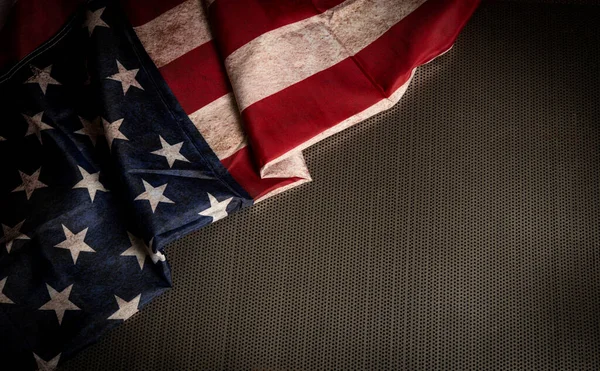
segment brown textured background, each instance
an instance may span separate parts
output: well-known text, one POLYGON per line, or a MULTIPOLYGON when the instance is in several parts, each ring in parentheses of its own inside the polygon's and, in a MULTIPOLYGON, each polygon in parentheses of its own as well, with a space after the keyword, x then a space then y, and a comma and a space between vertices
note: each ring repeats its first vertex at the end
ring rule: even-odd
POLYGON ((62 370, 373 369, 600 369, 600 27, 600 7, 589 1, 569 1, 577 5, 510 2, 484 2, 449 53, 419 70, 405 97, 392 109, 310 148, 305 154, 314 181, 254 206, 175 243, 167 249, 176 287, 63 366, 62 370))

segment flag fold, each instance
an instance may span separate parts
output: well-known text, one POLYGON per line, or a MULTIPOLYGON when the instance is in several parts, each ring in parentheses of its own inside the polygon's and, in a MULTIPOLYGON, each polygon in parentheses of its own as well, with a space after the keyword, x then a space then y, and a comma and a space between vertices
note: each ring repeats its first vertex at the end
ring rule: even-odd
POLYGON ((127 319, 171 285, 171 275, 164 248, 170 242, 245 207, 310 180, 301 150, 394 105, 408 88, 414 69, 447 51, 479 3, 474 0, 304 0, 290 1, 258 0, 127 0, 61 1, 19 0, 13 4, 0 31, 0 159, 0 352, 4 363, 16 369, 52 369, 70 358, 106 331, 127 319))

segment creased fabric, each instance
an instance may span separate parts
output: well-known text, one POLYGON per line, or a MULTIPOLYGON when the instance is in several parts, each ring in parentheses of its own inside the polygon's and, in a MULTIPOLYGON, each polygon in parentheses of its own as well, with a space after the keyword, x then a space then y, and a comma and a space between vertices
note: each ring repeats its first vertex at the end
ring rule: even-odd
POLYGON ((4 116, 0 132, 0 222, 3 234, 0 238, 0 351, 4 364, 9 361, 17 369, 42 369, 55 360, 67 359, 106 330, 122 322, 171 285, 171 275, 163 248, 170 241, 252 203, 250 196, 231 178, 172 95, 138 41, 122 12, 116 4, 96 2, 92 12, 82 7, 62 31, 37 53, 26 58, 6 75, 0 84, 0 108, 4 116))
POLYGON ((394 105, 406 91, 415 68, 448 50, 477 5, 476 0, 302 0, 291 2, 264 0, 187 0, 57 1, 51 6, 39 0, 22 0, 13 5, 0 35, 0 108, 4 114, 0 129, 0 312, 0 356, 18 369, 53 369, 105 332, 135 314, 140 308, 172 285, 165 247, 170 242, 238 210, 310 180, 301 149, 394 105))

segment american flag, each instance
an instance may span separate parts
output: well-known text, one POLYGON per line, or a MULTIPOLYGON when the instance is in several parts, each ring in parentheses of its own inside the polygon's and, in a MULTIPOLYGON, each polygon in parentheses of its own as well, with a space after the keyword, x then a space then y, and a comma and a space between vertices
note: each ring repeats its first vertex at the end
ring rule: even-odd
POLYGON ((478 4, 478 0, 205 0, 127 0, 61 1, 19 0, 10 9, 0 35, 0 176, 0 356, 9 369, 52 369, 129 317, 171 285, 170 271, 163 248, 170 242, 249 205, 310 180, 301 151, 312 144, 392 106, 403 96, 415 68, 446 52, 478 4))

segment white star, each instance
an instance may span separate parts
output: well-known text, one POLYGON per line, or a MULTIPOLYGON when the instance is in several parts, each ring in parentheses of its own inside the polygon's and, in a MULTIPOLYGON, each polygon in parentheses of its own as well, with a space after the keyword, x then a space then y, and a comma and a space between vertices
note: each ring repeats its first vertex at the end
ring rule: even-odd
POLYGON ((83 128, 79 130, 74 132, 74 133, 88 136, 94 146, 96 145, 97 137, 104 135, 104 130, 102 124, 101 118, 97 117, 90 121, 80 117, 79 118, 82 124, 83 128))
POLYGON ((164 192, 167 186, 167 183, 155 188, 144 180, 142 179, 143 184, 146 191, 136 197, 135 200, 149 200, 150 204, 153 214, 155 211, 157 206, 159 202, 168 203, 174 203, 173 201, 163 195, 164 192))
POLYGON ((229 204, 233 199, 232 197, 220 202, 212 195, 209 193, 207 193, 210 203, 210 207, 206 209, 199 213, 199 215, 205 216, 214 218, 212 222, 215 222, 227 216, 228 214, 226 209, 229 204))
POLYGON ((83 230, 76 234, 72 233, 64 224, 62 226, 66 239, 62 242, 54 246, 54 247, 66 249, 70 250, 70 252, 75 265, 80 252, 95 252, 91 247, 84 242, 84 241, 88 228, 83 229, 83 230))
POLYGON ((40 176, 41 168, 38 168, 33 174, 29 175, 20 171, 19 172, 20 176, 22 180, 22 184, 13 190, 12 192, 25 191, 27 200, 29 200, 33 192, 37 189, 46 187, 48 186, 38 180, 39 176, 40 176))
POLYGON ((46 283, 47 289, 51 299, 37 310, 54 310, 58 319, 59 325, 61 324, 66 310, 82 310, 71 302, 69 298, 73 285, 72 284, 60 292, 57 291, 49 285, 46 283))
POLYGON ((47 130, 54 129, 53 127, 48 125, 42 121, 43 111, 38 113, 33 116, 29 116, 22 114, 28 124, 28 128, 25 136, 32 135, 30 134, 35 134, 40 142, 42 144, 41 130, 47 130))
POLYGON ((6 281, 8 277, 3 278, 5 279, 0 280, 0 304, 14 304, 14 302, 3 293, 3 290, 6 283, 6 281))
POLYGON ((100 171, 92 174, 90 174, 84 169, 82 167, 78 166, 81 175, 82 175, 83 179, 73 186, 73 189, 78 188, 86 188, 90 196, 92 202, 93 202, 97 191, 109 192, 107 191, 99 180, 100 171))
POLYGON ((172 167, 174 162, 178 160, 186 162, 191 162, 185 158, 180 152, 183 142, 178 143, 173 145, 171 145, 167 142, 159 135, 160 140, 162 149, 151 152, 153 154, 165 157, 170 167, 172 167))
POLYGON ((87 27, 88 29, 89 36, 91 36, 93 32, 96 27, 105 27, 109 28, 108 24, 105 23, 101 18, 102 14, 105 9, 105 7, 92 12, 92 11, 87 10, 86 20, 83 25, 83 27, 87 27))
POLYGON ((24 234, 20 232, 20 230, 25 220, 18 223, 13 227, 9 227, 3 224, 2 223, 3 236, 0 240, 0 243, 4 242, 6 246, 7 252, 10 253, 14 240, 20 239, 23 240, 29 240, 30 238, 24 234))
POLYGON ((143 269, 146 258, 146 256, 150 256, 155 265, 158 261, 165 261, 166 259, 164 255, 160 251, 154 254, 150 247, 148 247, 142 239, 135 236, 128 232, 129 240, 130 238, 131 246, 127 250, 120 254, 122 256, 135 256, 141 269, 143 269))
POLYGON ((108 319, 117 319, 126 320, 138 311, 138 306, 141 298, 141 294, 140 294, 134 298, 130 301, 126 301, 115 295, 115 298, 119 307, 119 309, 110 316, 109 315, 108 319))
POLYGON ((115 139, 119 139, 128 141, 129 139, 120 131, 120 127, 122 124, 124 119, 120 119, 111 123, 110 123, 104 119, 102 119, 104 130, 105 136, 109 146, 109 149, 112 149, 112 144, 115 139))
POLYGON ((49 361, 45 361, 37 355, 38 354, 33 353, 36 363, 37 363, 38 371, 52 371, 56 369, 61 355, 61 353, 60 353, 55 357, 49 361))
POLYGON ((140 69, 136 69, 128 70, 117 60, 118 73, 112 75, 107 78, 121 83, 125 95, 131 86, 144 90, 137 80, 136 81, 136 76, 139 70, 140 69))
POLYGON ((38 83, 44 95, 46 91, 49 84, 60 85, 62 84, 51 77, 52 64, 42 70, 32 65, 30 67, 33 74, 34 75, 23 83, 38 83))

